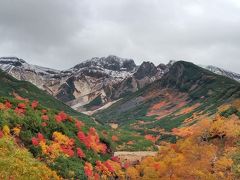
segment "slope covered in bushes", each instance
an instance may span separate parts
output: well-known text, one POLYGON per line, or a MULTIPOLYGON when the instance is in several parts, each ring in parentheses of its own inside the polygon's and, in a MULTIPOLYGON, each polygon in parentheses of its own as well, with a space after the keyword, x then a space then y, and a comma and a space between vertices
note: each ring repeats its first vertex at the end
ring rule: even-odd
POLYGON ((31 100, 37 100, 43 105, 47 107, 55 109, 64 111, 67 113, 77 116, 81 115, 82 116, 84 115, 82 114, 77 112, 62 102, 56 99, 52 96, 42 90, 41 90, 29 82, 24 81, 20 81, 9 75, 1 70, 0 71, 0 96, 9 97, 9 96, 13 97, 13 94, 16 93, 23 97, 26 97, 31 100))
POLYGON ((121 130, 110 130, 100 125, 96 125, 94 122, 90 122, 88 117, 80 119, 69 115, 62 111, 59 111, 42 106, 38 101, 32 101, 15 94, 15 98, 4 97, 0 98, 0 135, 12 136, 18 145, 24 147, 30 151, 35 158, 45 163, 48 167, 57 172, 58 175, 64 178, 76 178, 85 179, 87 172, 85 168, 86 164, 96 165, 97 162, 109 162, 114 150, 119 146, 123 146, 127 149, 132 147, 132 150, 137 150, 136 148, 151 148, 154 147, 152 142, 145 140, 144 137, 138 136, 134 136, 130 133, 125 133, 121 130), (142 147, 138 144, 128 144, 126 143, 131 140, 144 144, 144 147, 142 147))
POLYGON ((31 176, 31 179, 60 179, 60 177, 53 171, 44 164, 33 158, 32 154, 27 151, 26 149, 22 148, 21 148, 16 144, 12 138, 6 136, 1 138, 0 139, 0 179, 27 179, 31 176))
POLYGON ((230 104, 223 105, 213 119, 209 118, 206 118, 191 126, 173 129, 173 133, 178 137, 177 143, 162 142, 159 148, 159 151, 157 155, 153 157, 146 157, 138 164, 128 167, 125 171, 125 177, 131 179, 136 179, 140 180, 147 179, 157 179, 161 180, 172 179, 177 179, 181 180, 185 179, 214 180, 231 180, 240 178, 240 159, 239 161, 240 153, 240 117, 237 115, 240 110, 240 99, 230 104), (226 113, 221 113, 231 111, 231 109, 235 109, 235 111, 226 117, 226 113))

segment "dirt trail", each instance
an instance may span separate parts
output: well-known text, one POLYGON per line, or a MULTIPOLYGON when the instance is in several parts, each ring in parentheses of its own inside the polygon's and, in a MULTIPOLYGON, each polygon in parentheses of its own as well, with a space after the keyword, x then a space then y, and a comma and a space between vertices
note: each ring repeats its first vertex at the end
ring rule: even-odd
POLYGON ((119 158, 120 158, 120 159, 122 162, 127 161, 131 163, 136 163, 134 162, 140 161, 145 157, 150 156, 154 156, 158 153, 154 151, 138 151, 134 152, 122 151, 117 151, 119 152, 115 152, 114 155, 115 156, 119 158))

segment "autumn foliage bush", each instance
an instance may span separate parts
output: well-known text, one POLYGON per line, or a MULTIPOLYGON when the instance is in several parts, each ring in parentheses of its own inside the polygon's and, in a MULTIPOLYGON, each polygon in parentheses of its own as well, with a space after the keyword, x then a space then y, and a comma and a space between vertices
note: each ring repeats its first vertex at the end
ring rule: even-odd
POLYGON ((148 157, 142 160, 138 165, 129 167, 126 172, 126 177, 133 179, 209 179, 213 180, 238 179, 240 170, 239 171, 240 163, 239 158, 236 158, 240 151, 239 143, 240 137, 240 121, 238 117, 234 116, 227 118, 217 115, 214 120, 203 120, 196 124, 188 128, 173 129, 173 133, 181 137, 176 144, 164 143, 160 146, 158 155, 154 157, 148 157))

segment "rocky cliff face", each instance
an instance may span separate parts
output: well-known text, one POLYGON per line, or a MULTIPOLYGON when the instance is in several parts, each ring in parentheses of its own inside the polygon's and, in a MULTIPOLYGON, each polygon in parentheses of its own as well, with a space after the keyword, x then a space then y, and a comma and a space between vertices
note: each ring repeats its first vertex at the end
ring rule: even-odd
POLYGON ((157 66, 157 67, 151 62, 143 62, 132 75, 126 78, 121 82, 117 84, 116 85, 115 90, 112 96, 113 98, 114 99, 125 96, 126 95, 135 92, 140 89, 153 82, 159 79, 163 76, 164 73, 168 72, 169 68, 172 65, 168 64, 166 65, 162 64, 161 66, 157 66))

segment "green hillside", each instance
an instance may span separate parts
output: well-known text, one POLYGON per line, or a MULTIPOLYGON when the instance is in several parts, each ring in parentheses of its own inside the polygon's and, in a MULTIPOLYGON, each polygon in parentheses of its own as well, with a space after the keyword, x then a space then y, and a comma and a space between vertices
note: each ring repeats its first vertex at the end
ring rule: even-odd
POLYGON ((146 134, 150 133, 156 135, 163 131, 167 131, 159 139, 174 139, 169 132, 174 128, 181 126, 192 124, 195 120, 194 116, 203 116, 205 115, 210 116, 216 112, 218 107, 225 103, 229 102, 240 97, 240 83, 226 77, 220 76, 213 73, 189 62, 180 61, 175 63, 165 75, 161 79, 138 91, 125 97, 108 108, 95 114, 96 119, 104 123, 108 123, 112 122, 117 123, 126 129, 138 131, 142 134, 146 134), (184 123, 188 120, 188 123, 184 123))
POLYGON ((13 91, 23 97, 26 97, 31 100, 36 100, 36 99, 43 105, 47 107, 59 110, 62 110, 72 115, 84 115, 75 111, 62 102, 58 100, 57 100, 52 96, 41 90, 29 82, 25 81, 20 81, 14 78, 1 70, 0 71, 0 96, 8 96, 13 97, 13 91))
MULTIPOLYGON (((129 132, 121 130, 113 130, 107 126, 103 126, 94 122, 90 117, 85 118, 78 116, 78 118, 69 115, 62 111, 48 108, 38 103, 38 101, 33 101, 23 98, 21 100, 9 97, 0 97, 0 140, 3 138, 12 139, 16 142, 15 146, 23 147, 32 153, 34 157, 44 163, 51 169, 57 172, 58 176, 65 178, 86 179, 86 172, 84 172, 84 167, 86 163, 90 163, 95 166, 97 161, 103 162, 110 159, 114 151, 120 148, 127 150, 137 151, 140 150, 153 150, 155 146, 151 141, 145 140, 142 136, 129 132), (131 144, 127 143, 131 140, 131 144)), ((10 163, 16 159, 17 163, 23 164, 23 166, 29 166, 24 159, 24 161, 20 162, 19 157, 13 158, 11 157, 17 155, 10 151, 8 157, 5 158, 2 165, 0 161, 0 173, 6 168, 6 163, 10 163)), ((14 177, 24 177, 24 174, 20 174, 21 169, 14 174, 14 177)), ((8 173, 3 177, 11 177, 8 173)), ((3 147, 7 149, 12 147, 3 147)), ((24 158, 28 156, 24 154, 24 158)))

